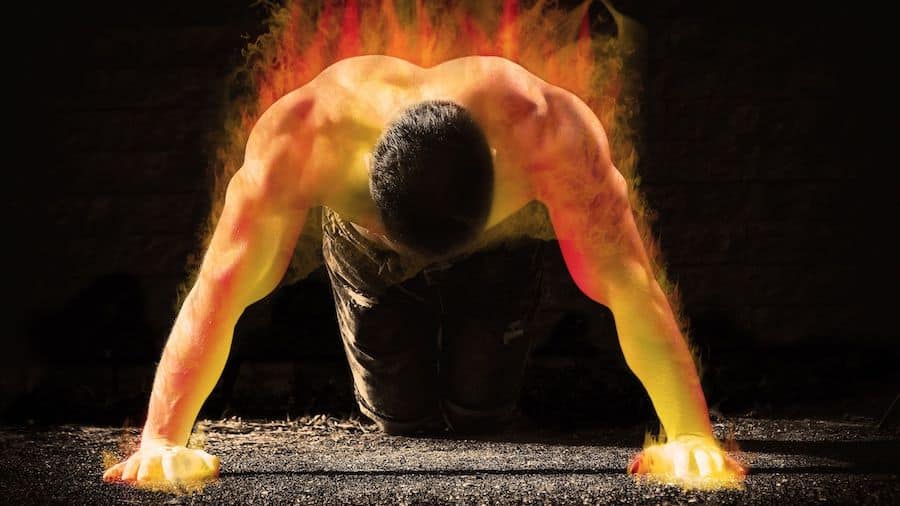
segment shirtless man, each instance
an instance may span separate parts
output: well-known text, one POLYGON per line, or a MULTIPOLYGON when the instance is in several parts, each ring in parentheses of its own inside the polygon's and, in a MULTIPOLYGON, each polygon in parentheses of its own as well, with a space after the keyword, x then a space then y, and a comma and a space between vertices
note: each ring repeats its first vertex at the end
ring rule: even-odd
MULTIPOLYGON (((194 285, 182 306, 158 366, 138 452, 105 472, 104 479, 135 484, 180 483, 218 475, 218 459, 200 450, 185 447, 199 411, 224 368, 235 324, 244 309, 274 290, 285 273, 309 209, 323 205, 343 233, 352 234, 415 266, 434 265, 471 253, 486 232, 534 199, 546 206, 568 270, 582 293, 612 310, 625 360, 647 390, 669 441, 640 453, 628 468, 632 472, 669 472, 687 478, 726 472, 739 477, 743 470, 718 446, 711 429, 705 400, 691 355, 668 302, 654 275, 629 205, 626 183, 611 161, 605 131, 589 107, 571 93, 541 80, 514 63, 498 57, 462 57, 427 69, 384 55, 345 59, 329 67, 308 84, 280 99, 263 114, 248 138, 243 166, 229 182, 224 208, 194 285)), ((379 312, 390 287, 364 287, 355 265, 339 255, 341 244, 329 249, 326 232, 326 257, 360 408, 388 433, 411 433, 433 424, 435 403, 424 407, 403 397, 427 396, 434 378, 422 376, 422 356, 410 359, 407 347, 421 348, 431 337, 393 342, 393 335, 366 343, 366 318, 379 312)), ((468 407, 451 393, 439 406, 450 428, 490 425, 500 405, 468 407)), ((415 320, 418 311, 400 308, 397 313, 373 326, 390 325, 398 335, 415 320)), ((461 397, 492 388, 486 384, 455 389, 461 397)), ((479 368, 505 363, 502 357, 481 362, 479 368)), ((486 383, 503 380, 503 374, 490 373, 486 383)), ((517 388, 513 380, 502 401, 517 388)))

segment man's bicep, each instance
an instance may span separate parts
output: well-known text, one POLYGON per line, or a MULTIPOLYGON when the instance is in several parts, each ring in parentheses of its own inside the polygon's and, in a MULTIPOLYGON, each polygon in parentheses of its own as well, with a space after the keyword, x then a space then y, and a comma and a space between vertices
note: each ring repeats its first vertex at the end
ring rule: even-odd
POLYGON ((238 311, 269 293, 275 287, 288 266, 293 249, 306 218, 307 211, 306 207, 285 205, 285 200, 276 196, 267 196, 259 187, 260 183, 254 176, 253 172, 241 168, 228 184, 224 208, 201 266, 200 279, 216 287, 216 291, 232 301, 238 311))
POLYGON ((240 273, 237 289, 245 291, 259 279, 265 285, 280 267, 284 256, 290 256, 303 225, 312 196, 301 183, 309 158, 309 133, 308 120, 315 100, 306 90, 298 90, 282 98, 266 110, 254 126, 248 139, 242 166, 232 177, 227 186, 224 205, 204 259, 200 274, 222 280, 235 278, 240 273))
POLYGON ((569 196, 545 201, 550 213, 552 223, 567 267, 574 281, 585 294, 601 304, 609 305, 609 293, 612 285, 627 280, 636 281, 648 271, 645 250, 628 199, 626 183, 614 180, 591 188, 583 188, 569 196))
POLYGON ((541 156, 531 175, 538 198, 546 205, 567 266, 575 282, 584 293, 596 301, 607 305, 609 285, 627 273, 640 272, 647 264, 645 252, 629 201, 628 184, 613 164, 605 131, 597 118, 586 104, 570 93, 553 91, 547 98, 553 129, 558 133, 541 156))
POLYGON ((255 124, 248 138, 242 167, 238 173, 247 184, 246 192, 255 192, 262 198, 270 200, 277 199, 277 205, 308 207, 313 206, 319 195, 317 168, 313 154, 314 144, 320 137, 317 126, 317 99, 312 88, 304 87, 287 94, 270 106, 255 124))

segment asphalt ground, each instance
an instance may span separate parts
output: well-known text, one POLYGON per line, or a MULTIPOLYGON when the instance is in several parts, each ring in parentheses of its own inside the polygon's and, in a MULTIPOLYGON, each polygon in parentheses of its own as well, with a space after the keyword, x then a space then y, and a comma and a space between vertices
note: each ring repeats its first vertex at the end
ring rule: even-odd
POLYGON ((7 427, 0 429, 0 502, 20 504, 440 504, 611 504, 618 503, 671 504, 711 503, 722 504, 900 504, 897 457, 900 452, 900 433, 879 431, 871 418, 839 421, 740 418, 714 424, 718 436, 730 438, 740 449, 739 458, 751 468, 742 490, 686 491, 680 487, 638 480, 625 473, 626 464, 643 442, 644 428, 610 428, 555 432, 520 424, 503 434, 480 438, 388 436, 357 420, 337 419, 322 415, 285 421, 245 421, 234 419, 200 422, 193 442, 221 458, 221 478, 199 491, 176 493, 152 492, 100 481, 104 462, 123 455, 135 441, 138 430, 71 425, 39 428, 7 427))

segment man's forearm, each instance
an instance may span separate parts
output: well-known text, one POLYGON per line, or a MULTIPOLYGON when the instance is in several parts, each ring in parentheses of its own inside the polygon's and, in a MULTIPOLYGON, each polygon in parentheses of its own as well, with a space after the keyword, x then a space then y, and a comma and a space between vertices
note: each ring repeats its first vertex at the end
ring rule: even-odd
POLYGON ((155 377, 142 439, 146 441, 161 441, 182 446, 187 443, 195 420, 203 403, 211 392, 223 370, 230 349, 237 310, 221 305, 222 295, 212 298, 210 285, 201 280, 193 288, 183 304, 162 355, 155 377))
POLYGON ((712 435, 707 406, 693 359, 665 296, 658 284, 646 275, 638 275, 610 290, 610 306, 614 314, 618 335, 626 361, 646 389, 668 437, 673 438, 680 435, 691 434, 706 436, 712 435))

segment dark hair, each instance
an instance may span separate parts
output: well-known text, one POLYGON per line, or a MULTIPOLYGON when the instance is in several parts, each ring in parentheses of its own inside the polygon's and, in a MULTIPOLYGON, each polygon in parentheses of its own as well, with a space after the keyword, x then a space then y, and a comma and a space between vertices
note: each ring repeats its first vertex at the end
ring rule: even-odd
POLYGON ((464 108, 450 101, 425 101, 409 107, 383 132, 374 149, 369 182, 371 195, 379 211, 388 236, 408 248, 425 255, 439 255, 450 253, 476 237, 484 228, 491 208, 493 193, 493 165, 491 151, 483 132, 464 108))

